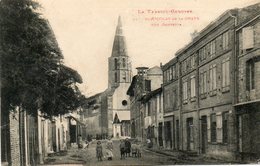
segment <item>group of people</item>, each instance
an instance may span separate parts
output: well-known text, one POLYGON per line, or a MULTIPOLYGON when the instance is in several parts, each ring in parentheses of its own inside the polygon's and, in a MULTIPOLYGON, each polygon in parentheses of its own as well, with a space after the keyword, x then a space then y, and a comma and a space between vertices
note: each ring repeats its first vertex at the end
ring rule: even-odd
MULTIPOLYGON (((102 158, 104 158, 108 160, 112 160, 113 156, 113 143, 109 138, 106 144, 106 148, 103 155, 103 150, 102 146, 101 141, 98 141, 96 147, 96 156, 98 160, 98 161, 102 161, 102 158)), ((130 157, 131 149, 131 143, 129 139, 128 138, 120 140, 120 144, 119 146, 121 157, 120 159, 125 159, 126 157, 130 157)))
POLYGON ((119 159, 125 159, 127 156, 130 157, 131 147, 131 143, 127 138, 124 140, 120 140, 120 144, 119 148, 120 146, 120 150, 121 158, 119 159))

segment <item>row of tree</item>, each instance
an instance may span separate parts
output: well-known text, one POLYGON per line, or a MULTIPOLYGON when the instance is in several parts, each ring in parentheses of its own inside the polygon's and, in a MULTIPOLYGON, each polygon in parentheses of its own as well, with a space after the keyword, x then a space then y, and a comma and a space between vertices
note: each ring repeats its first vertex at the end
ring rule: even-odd
POLYGON ((1 110, 7 112, 17 107, 27 111, 32 115, 36 115, 38 108, 48 117, 54 116, 60 114, 64 114, 76 109, 85 103, 85 98, 78 89, 76 83, 82 83, 82 78, 76 71, 64 65, 62 53, 58 45, 53 32, 47 20, 45 20, 39 12, 40 5, 36 2, 31 0, 0 0, 0 35, 1 77, 1 92, 2 99, 1 110))

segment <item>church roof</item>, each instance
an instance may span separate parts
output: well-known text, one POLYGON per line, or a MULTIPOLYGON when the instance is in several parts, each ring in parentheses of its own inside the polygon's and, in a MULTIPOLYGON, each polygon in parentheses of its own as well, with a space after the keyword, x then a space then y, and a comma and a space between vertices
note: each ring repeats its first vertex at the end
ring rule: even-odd
POLYGON ((110 56, 128 56, 126 46, 125 38, 123 34, 122 23, 120 15, 118 18, 117 28, 116 26, 116 31, 115 35, 114 40, 112 51, 112 55, 110 56))

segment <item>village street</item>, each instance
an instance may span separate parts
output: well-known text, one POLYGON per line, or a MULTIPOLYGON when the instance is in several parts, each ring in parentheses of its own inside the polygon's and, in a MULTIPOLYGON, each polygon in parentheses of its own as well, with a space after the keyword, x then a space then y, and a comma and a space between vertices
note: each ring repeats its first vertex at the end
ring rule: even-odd
MULTIPOLYGON (((164 152, 165 150, 154 152, 153 150, 149 150, 143 147, 142 150, 142 158, 129 157, 125 159, 121 160, 120 158, 119 145, 119 140, 113 140, 114 149, 113 154, 114 152, 114 157, 112 161, 106 160, 108 159, 103 159, 103 161, 97 161, 96 154, 96 141, 91 142, 88 148, 82 149, 78 149, 76 146, 69 149, 67 153, 61 154, 56 154, 52 156, 45 159, 45 164, 41 166, 65 166, 63 165, 72 166, 84 166, 101 165, 99 166, 108 165, 171 165, 182 164, 180 165, 187 164, 236 164, 236 162, 231 162, 213 159, 206 158, 195 156, 189 156, 179 152, 170 151, 167 153, 164 152)), ((106 141, 102 141, 103 152, 105 149, 106 141)))
MULTIPOLYGON (((114 157, 112 161, 109 161, 105 159, 102 160, 104 161, 97 161, 95 147, 96 149, 96 141, 94 141, 90 144, 88 148, 78 150, 76 147, 70 149, 66 155, 60 155, 62 156, 57 155, 50 157, 46 160, 48 164, 47 164, 43 166, 52 165, 62 165, 66 164, 71 165, 84 165, 88 166, 93 165, 142 165, 170 165, 175 164, 175 161, 167 156, 159 154, 145 150, 142 150, 142 157, 140 158, 129 157, 125 159, 121 160, 120 158, 119 143, 118 139, 113 141, 114 147, 114 157)), ((105 141, 102 141, 103 150, 105 150, 105 141)))

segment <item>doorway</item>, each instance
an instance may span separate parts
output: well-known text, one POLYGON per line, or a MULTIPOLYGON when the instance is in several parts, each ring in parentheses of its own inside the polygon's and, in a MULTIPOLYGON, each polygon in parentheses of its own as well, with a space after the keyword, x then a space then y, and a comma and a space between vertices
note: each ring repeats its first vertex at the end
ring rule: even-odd
POLYGON ((193 143, 194 145, 193 134, 194 134, 193 131, 193 118, 187 118, 186 124, 187 124, 186 128, 187 126, 187 149, 188 151, 193 150, 194 150, 194 148, 193 143))
POLYGON ((201 119, 201 150, 202 154, 205 154, 206 153, 207 143, 207 116, 202 116, 201 119))

